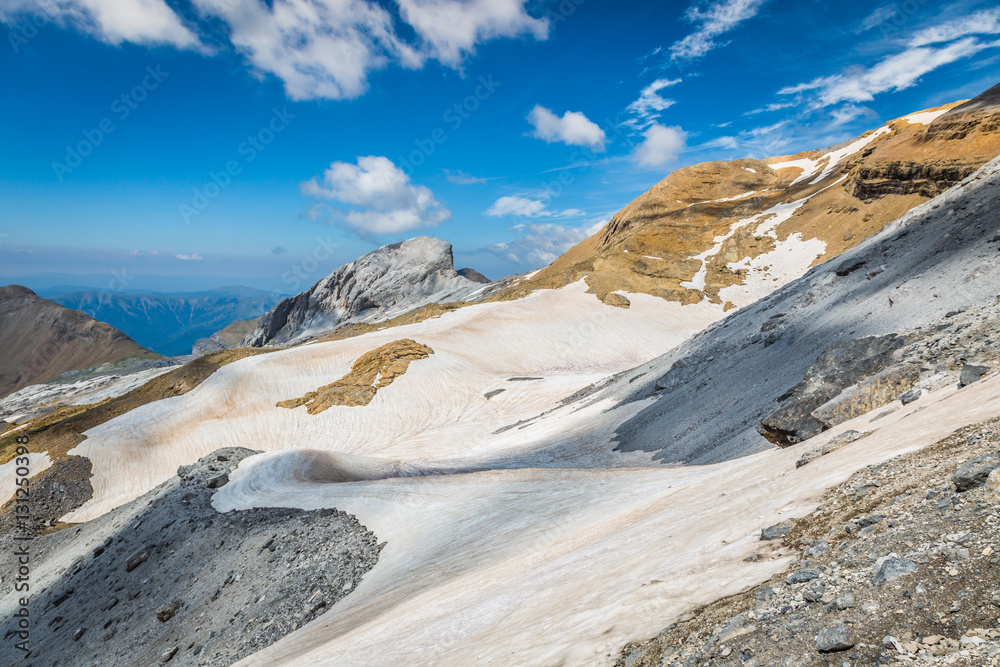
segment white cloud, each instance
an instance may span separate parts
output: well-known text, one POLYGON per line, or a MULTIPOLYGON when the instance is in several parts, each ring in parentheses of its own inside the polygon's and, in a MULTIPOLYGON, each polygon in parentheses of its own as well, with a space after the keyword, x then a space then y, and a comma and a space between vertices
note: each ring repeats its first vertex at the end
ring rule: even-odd
POLYGON ((511 215, 523 217, 536 217, 545 213, 546 206, 543 201, 515 196, 505 196, 498 199, 485 213, 485 215, 500 217, 511 215))
POLYGON ((985 49, 999 47, 1000 42, 983 43, 974 38, 968 37, 939 48, 931 47, 912 47, 886 58, 869 68, 855 68, 839 74, 817 78, 809 82, 781 89, 778 93, 783 95, 810 92, 815 96, 813 107, 828 106, 843 102, 861 102, 873 100, 875 95, 886 92, 903 90, 913 85, 924 75, 942 66, 970 57, 985 49))
POLYGON ((180 254, 175 254, 175 258, 179 260, 190 261, 202 261, 202 256, 197 253, 190 254, 178 253, 180 254))
POLYGON ((917 47, 953 41, 966 36, 977 35, 996 34, 1000 33, 1000 8, 979 11, 966 17, 946 22, 920 31, 913 36, 909 42, 909 47, 917 47))
POLYGON ((453 172, 445 168, 444 171, 448 182, 459 185, 482 184, 488 183, 486 178, 476 177, 459 170, 453 172))
POLYGON ((303 193, 332 200, 348 206, 350 210, 340 212, 342 218, 351 226, 366 234, 394 234, 435 226, 450 218, 451 212, 435 199, 429 187, 412 185, 409 177, 388 158, 379 156, 358 157, 357 164, 334 162, 324 173, 320 183, 315 178, 301 184, 303 193))
POLYGON ((532 135, 547 142, 558 142, 578 146, 586 146, 598 151, 603 151, 606 143, 606 137, 604 131, 595 123, 591 121, 581 112, 565 112, 561 118, 547 108, 537 105, 528 113, 528 120, 535 129, 532 135))
POLYGON ((587 213, 579 209, 572 208, 561 211, 549 211, 544 200, 518 196, 502 196, 483 214, 495 217, 513 216, 527 218, 551 217, 562 218, 578 217, 587 213))
POLYGON ((535 268, 549 264, 573 246, 600 230, 603 224, 577 228, 564 226, 553 223, 530 223, 513 228, 519 231, 527 231, 525 235, 511 242, 493 244, 486 249, 519 265, 525 265, 535 268))
POLYGON ((634 158, 639 165, 645 167, 661 167, 676 160, 686 146, 686 133, 679 127, 667 127, 654 122, 644 133, 644 139, 636 148, 633 154, 634 158))
POLYGON ((874 10, 862 23, 861 28, 861 32, 865 32, 890 20, 897 16, 897 8, 893 5, 884 5, 874 10))
POLYGON ((229 30, 229 39, 258 71, 273 74, 283 81, 287 95, 294 100, 317 98, 341 99, 358 97, 366 90, 368 75, 393 59, 409 67, 418 67, 422 61, 414 49, 400 40, 395 33, 392 16, 384 8, 365 0, 346 2, 339 0, 275 0, 270 8, 257 0, 234 2, 230 0, 192 0, 203 16, 222 18, 229 30))
POLYGON ((398 17, 374 0, 190 0, 195 12, 188 20, 199 24, 186 25, 164 0, 3 0, 0 21, 14 24, 20 17, 40 11, 53 15, 57 21, 116 45, 124 42, 164 44, 207 51, 196 33, 217 36, 220 22, 226 38, 243 55, 258 76, 273 75, 281 80, 291 100, 356 98, 365 92, 369 75, 391 63, 417 69, 433 58, 450 67, 460 68, 463 57, 474 52, 477 44, 493 39, 525 35, 538 39, 548 38, 549 20, 531 17, 525 10, 526 0, 398 0, 398 17))
POLYGON ((199 38, 189 29, 163 0, 4 0, 0 9, 0 22, 13 23, 23 14, 39 14, 47 16, 60 25, 72 27, 108 43, 116 45, 126 42, 141 44, 166 44, 181 48, 200 48, 199 38))
POLYGON ((717 46, 716 38, 732 30, 745 21, 754 17, 768 0, 720 0, 706 6, 692 5, 686 12, 686 18, 697 27, 695 32, 676 42, 668 49, 671 57, 678 60, 691 60, 705 55, 717 46))
POLYGON ((676 101, 660 96, 659 91, 667 87, 680 83, 682 79, 658 79, 647 86, 642 90, 639 97, 627 107, 627 110, 636 116, 636 120, 627 121, 628 124, 639 129, 643 129, 660 116, 661 112, 673 105, 676 101))
POLYGON ((524 9, 525 0, 397 0, 403 20, 413 27, 422 40, 430 56, 451 67, 458 68, 464 55, 473 53, 478 42, 501 37, 513 37, 526 34, 541 40, 548 38, 549 20, 530 17, 524 9))
MULTIPOLYGON (((757 115, 761 113, 767 113, 795 106, 799 103, 795 101, 788 101, 790 102, 776 103, 771 103, 764 106, 744 113, 743 115, 747 117, 757 115)), ((719 127, 723 127, 723 125, 719 125, 719 127)))

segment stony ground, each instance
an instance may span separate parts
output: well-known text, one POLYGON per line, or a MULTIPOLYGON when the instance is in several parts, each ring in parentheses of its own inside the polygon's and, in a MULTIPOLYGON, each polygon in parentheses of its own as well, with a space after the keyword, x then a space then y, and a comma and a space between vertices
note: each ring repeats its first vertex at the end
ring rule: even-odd
MULTIPOLYGON (((805 518, 763 530, 760 550, 752 558, 773 558, 780 545, 798 550, 799 558, 788 570, 744 594, 718 602, 697 612, 691 619, 667 627, 654 639, 625 647, 616 663, 619 667, 680 666, 847 666, 898 664, 976 666, 1000 666, 1000 507, 995 488, 988 494, 982 484, 987 471, 1000 465, 1000 423, 1000 418, 967 427, 931 447, 858 472, 849 481, 828 493, 817 510, 805 518)), ((844 446, 864 446, 863 438, 844 446)))
MULTIPOLYGON (((3 622, 0 626, 0 664, 33 666, 90 665, 105 667, 161 664, 226 666, 271 644, 316 617, 353 590, 376 562, 382 546, 354 517, 332 509, 310 511, 276 508, 218 513, 210 505, 213 492, 228 481, 228 475, 252 450, 228 447, 203 458, 146 495, 94 521, 37 537, 31 542, 33 593, 30 607, 33 620, 29 656, 15 649, 13 617, 16 597, 7 586, 0 600, 3 622)), ((0 536, 0 576, 9 583, 14 575, 10 531, 0 536)))

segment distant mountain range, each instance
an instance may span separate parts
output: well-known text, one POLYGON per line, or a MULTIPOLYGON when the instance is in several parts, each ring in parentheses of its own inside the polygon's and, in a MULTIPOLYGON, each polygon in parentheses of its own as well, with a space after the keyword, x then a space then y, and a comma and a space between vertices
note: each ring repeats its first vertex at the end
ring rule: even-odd
MULTIPOLYGON (((279 301, 280 295, 251 288, 236 286, 200 292, 165 294, 148 293, 138 294, 126 294, 103 291, 77 291, 49 296, 51 300, 68 308, 79 310, 126 333, 140 344, 163 355, 174 356, 191 354, 196 341, 210 336, 234 322, 259 317, 279 301)), ((49 294, 57 288, 42 290, 49 294)))

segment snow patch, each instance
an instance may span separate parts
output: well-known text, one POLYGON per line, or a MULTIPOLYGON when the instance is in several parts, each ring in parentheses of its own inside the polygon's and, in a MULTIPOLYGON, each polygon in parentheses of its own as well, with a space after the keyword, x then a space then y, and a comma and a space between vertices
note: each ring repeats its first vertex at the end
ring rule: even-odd
POLYGON ((921 112, 904 117, 903 120, 911 124, 919 124, 928 125, 943 114, 947 113, 951 109, 941 109, 943 110, 921 112))

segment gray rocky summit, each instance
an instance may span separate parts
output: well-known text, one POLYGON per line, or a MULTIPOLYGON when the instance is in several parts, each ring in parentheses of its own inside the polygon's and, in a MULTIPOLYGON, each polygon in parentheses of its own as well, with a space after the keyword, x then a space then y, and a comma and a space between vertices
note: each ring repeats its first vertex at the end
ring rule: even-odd
POLYGON ((386 320, 427 304, 466 300, 486 289, 483 275, 470 269, 455 270, 451 243, 439 239, 423 236, 384 246, 340 267, 306 291, 283 300, 262 316, 255 330, 244 338, 243 345, 256 347, 305 341, 310 337, 327 333, 345 324, 386 320))

